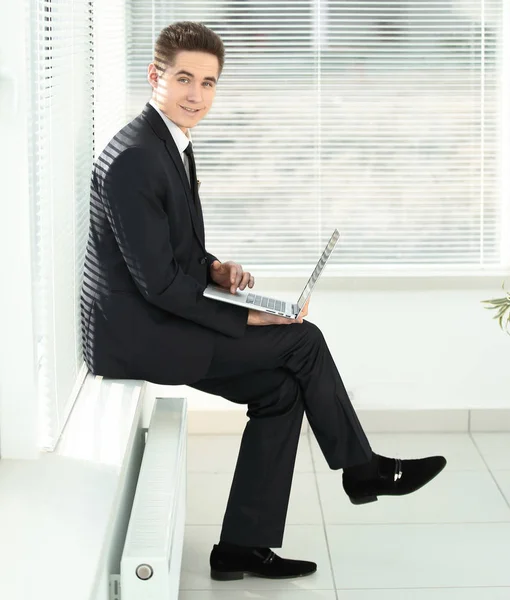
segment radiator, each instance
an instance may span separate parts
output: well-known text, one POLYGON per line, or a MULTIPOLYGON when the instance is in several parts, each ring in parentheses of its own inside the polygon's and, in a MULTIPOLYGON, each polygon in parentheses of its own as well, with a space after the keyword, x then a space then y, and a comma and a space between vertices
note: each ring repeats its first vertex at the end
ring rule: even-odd
POLYGON ((186 497, 186 464, 187 408, 186 400, 181 398, 158 398, 155 403, 147 434, 145 447, 120 565, 120 589, 116 595, 122 600, 178 600, 185 519, 186 497))

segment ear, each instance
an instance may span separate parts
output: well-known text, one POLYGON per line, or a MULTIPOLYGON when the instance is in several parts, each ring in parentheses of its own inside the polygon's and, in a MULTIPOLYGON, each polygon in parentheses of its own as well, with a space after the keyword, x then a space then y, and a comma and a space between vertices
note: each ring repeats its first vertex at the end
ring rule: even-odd
POLYGON ((153 88, 153 89, 157 89, 159 76, 158 71, 154 63, 150 63, 148 67, 147 79, 150 84, 153 88))

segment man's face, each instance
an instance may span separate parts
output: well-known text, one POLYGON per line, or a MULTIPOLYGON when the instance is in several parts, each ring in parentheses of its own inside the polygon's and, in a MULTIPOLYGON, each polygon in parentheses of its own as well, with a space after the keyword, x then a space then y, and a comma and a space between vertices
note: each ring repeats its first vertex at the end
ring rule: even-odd
POLYGON ((162 111, 185 133, 205 117, 212 105, 216 91, 216 85, 219 75, 219 63, 217 57, 211 54, 202 52, 181 51, 176 56, 175 64, 167 66, 166 70, 162 73, 158 71, 153 63, 149 64, 148 79, 153 89, 153 97, 162 111))

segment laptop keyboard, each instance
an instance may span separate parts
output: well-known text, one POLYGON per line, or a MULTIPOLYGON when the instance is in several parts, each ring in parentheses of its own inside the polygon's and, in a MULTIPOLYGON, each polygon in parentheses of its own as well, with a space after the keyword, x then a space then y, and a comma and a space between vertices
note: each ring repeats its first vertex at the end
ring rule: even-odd
POLYGON ((281 301, 270 298, 249 293, 247 297, 246 302, 247 303, 259 306, 280 312, 284 312, 286 303, 281 301))

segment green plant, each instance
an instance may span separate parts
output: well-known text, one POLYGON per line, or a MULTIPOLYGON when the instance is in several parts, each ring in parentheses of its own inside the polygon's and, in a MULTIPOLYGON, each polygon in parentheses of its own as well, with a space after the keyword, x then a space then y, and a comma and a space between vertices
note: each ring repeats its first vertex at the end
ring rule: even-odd
POLYGON ((492 318, 498 319, 501 329, 510 335, 510 292, 506 291, 504 283, 503 283, 502 287, 505 292, 505 296, 501 298, 487 300, 483 300, 482 303, 489 304, 484 308, 491 310, 497 310, 496 315, 492 318))

